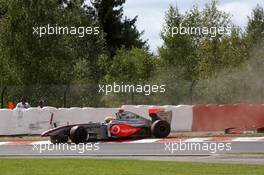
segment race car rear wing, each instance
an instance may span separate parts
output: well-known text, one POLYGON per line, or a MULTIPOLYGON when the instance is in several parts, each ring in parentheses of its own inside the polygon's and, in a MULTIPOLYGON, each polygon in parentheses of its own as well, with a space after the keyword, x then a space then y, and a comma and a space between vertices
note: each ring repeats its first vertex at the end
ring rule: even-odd
POLYGON ((155 122, 157 120, 163 120, 169 122, 167 123, 171 123, 172 117, 172 113, 171 109, 170 111, 165 111, 165 108, 157 107, 153 108, 150 108, 149 111, 149 115, 152 119, 152 122, 155 122))

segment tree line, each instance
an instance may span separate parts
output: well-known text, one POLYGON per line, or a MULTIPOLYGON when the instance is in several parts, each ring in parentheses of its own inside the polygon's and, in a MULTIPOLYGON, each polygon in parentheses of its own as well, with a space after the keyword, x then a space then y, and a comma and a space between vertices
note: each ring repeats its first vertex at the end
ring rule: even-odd
POLYGON ((144 31, 139 31, 136 26, 137 16, 131 19, 125 16, 123 6, 126 0, 94 0, 90 2, 82 0, 29 0, 25 1, 15 0, 0 0, 0 88, 1 92, 6 87, 4 95, 5 104, 10 100, 18 101, 21 96, 25 96, 33 103, 40 98, 44 98, 48 105, 59 107, 63 106, 117 106, 121 104, 175 104, 214 103, 237 103, 241 102, 258 103, 264 103, 264 80, 262 75, 264 66, 263 49, 264 23, 264 16, 263 7, 258 5, 253 9, 245 29, 235 25, 231 20, 231 15, 218 9, 216 1, 209 1, 202 10, 196 6, 182 14, 177 7, 170 5, 165 15, 164 25, 161 34, 163 44, 156 54, 151 53, 147 41, 142 38, 144 31), (114 82, 136 84, 166 84, 166 93, 145 96, 140 94, 113 94, 108 96, 98 93, 98 84, 105 84, 114 82), (46 35, 41 38, 32 34, 32 28, 36 26, 43 26, 47 24, 65 26, 84 26, 99 27, 100 35, 87 35, 80 37, 73 35, 46 35), (202 34, 197 35, 186 35, 176 34, 172 36, 170 32, 165 31, 172 26, 177 27, 181 25, 195 27, 221 27, 231 26, 231 33, 218 34, 214 37, 202 34))

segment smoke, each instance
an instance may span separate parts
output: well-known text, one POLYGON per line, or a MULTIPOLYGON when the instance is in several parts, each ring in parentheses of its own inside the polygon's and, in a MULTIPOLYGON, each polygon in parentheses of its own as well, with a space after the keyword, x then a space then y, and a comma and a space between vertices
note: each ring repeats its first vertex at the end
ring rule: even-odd
POLYGON ((264 42, 258 45, 255 49, 252 49, 248 59, 236 68, 225 70, 220 73, 218 73, 216 77, 205 80, 200 80, 197 84, 195 90, 194 103, 216 103, 220 104, 235 103, 264 103, 264 47, 264 42))

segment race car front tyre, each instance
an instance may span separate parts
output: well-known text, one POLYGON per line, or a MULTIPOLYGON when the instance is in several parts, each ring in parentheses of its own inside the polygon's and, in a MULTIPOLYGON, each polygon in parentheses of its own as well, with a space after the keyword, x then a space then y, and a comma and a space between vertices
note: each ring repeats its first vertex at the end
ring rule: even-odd
POLYGON ((77 144, 85 142, 87 138, 87 132, 85 128, 81 126, 75 126, 71 128, 70 133, 70 138, 73 143, 77 144))
POLYGON ((163 138, 167 137, 170 133, 171 129, 170 124, 166 121, 162 120, 158 120, 154 122, 151 126, 151 131, 152 135, 156 137, 157 138, 163 138))
POLYGON ((60 143, 66 143, 68 140, 68 136, 66 135, 53 135, 55 136, 50 136, 50 139, 51 143, 55 144, 60 143))

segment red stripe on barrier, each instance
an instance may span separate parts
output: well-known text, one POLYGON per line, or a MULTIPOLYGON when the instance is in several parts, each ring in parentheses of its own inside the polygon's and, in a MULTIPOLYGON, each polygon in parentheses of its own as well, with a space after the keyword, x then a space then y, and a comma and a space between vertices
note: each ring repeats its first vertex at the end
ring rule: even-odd
POLYGON ((11 141, 13 142, 9 142, 8 145, 29 145, 33 143, 32 141, 11 141))
POLYGON ((232 141, 236 139, 236 137, 213 137, 215 138, 210 138, 205 141, 219 142, 230 141, 232 141))
POLYGON ((178 142, 182 141, 183 142, 191 138, 174 138, 170 139, 162 139, 155 142, 161 143, 174 142, 178 142))
POLYGON ((101 143, 107 143, 105 144, 114 143, 129 143, 140 140, 140 139, 136 140, 116 140, 108 141, 104 141, 101 143))

